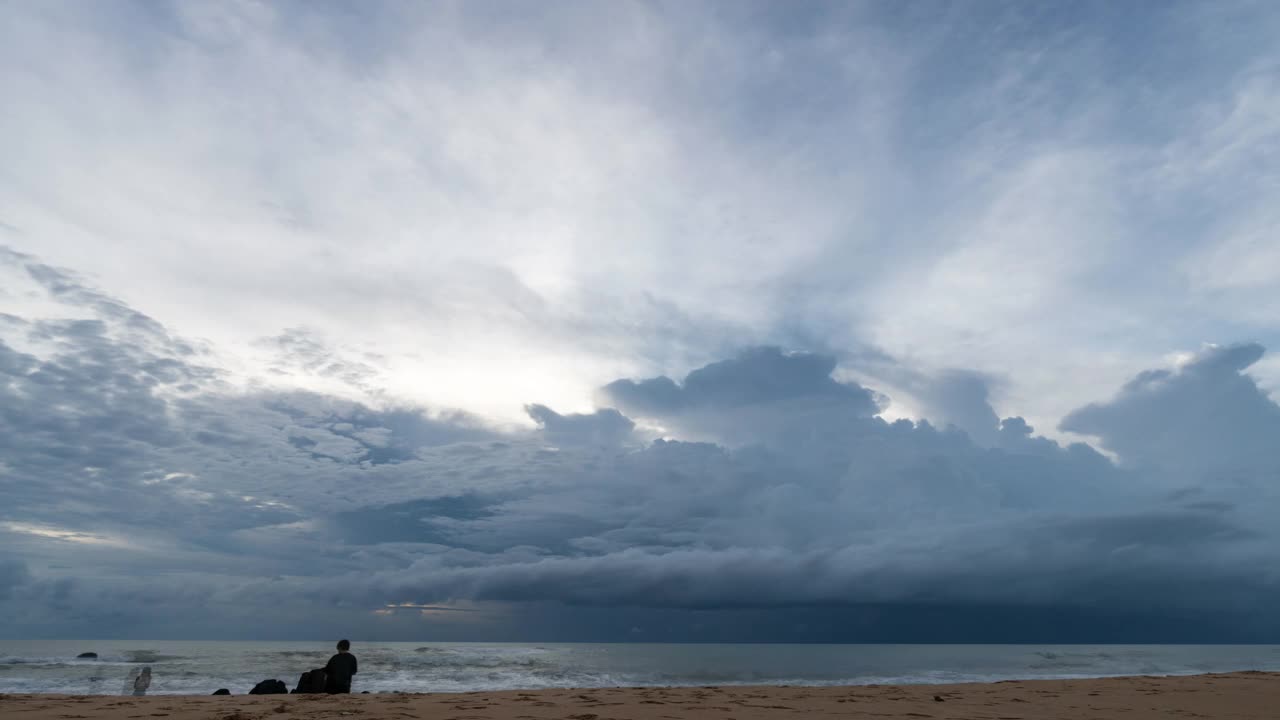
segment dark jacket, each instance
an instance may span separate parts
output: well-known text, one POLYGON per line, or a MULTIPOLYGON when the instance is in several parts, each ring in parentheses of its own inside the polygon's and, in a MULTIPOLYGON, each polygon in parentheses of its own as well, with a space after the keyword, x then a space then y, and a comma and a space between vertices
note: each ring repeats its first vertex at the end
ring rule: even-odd
POLYGON ((339 652, 331 657, 324 669, 326 676, 326 693, 349 693, 353 676, 358 673, 356 657, 348 652, 339 652))

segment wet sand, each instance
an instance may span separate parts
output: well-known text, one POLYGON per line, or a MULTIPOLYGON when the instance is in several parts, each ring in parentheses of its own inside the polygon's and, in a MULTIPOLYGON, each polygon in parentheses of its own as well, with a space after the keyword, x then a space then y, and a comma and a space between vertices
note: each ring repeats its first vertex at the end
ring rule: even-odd
POLYGON ((986 719, 1143 720, 1159 718, 1280 719, 1280 673, 1243 672, 1179 677, 1135 677, 1079 680, 1011 681, 987 684, 821 687, 756 687, 638 688, 481 692, 445 694, 162 696, 143 697, 43 695, 0 695, 0 716, 7 720, 151 720, 274 720, 346 718, 353 720, 654 720, 747 720, 800 717, 986 719))

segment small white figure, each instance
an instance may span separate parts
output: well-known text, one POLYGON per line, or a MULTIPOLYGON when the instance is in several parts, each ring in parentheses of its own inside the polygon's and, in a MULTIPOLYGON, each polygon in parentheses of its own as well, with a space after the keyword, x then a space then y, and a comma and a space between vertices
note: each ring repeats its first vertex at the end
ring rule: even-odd
POLYGON ((151 682, 151 668, 148 666, 143 668, 136 678, 134 678, 132 685, 132 696, 145 696, 151 682))

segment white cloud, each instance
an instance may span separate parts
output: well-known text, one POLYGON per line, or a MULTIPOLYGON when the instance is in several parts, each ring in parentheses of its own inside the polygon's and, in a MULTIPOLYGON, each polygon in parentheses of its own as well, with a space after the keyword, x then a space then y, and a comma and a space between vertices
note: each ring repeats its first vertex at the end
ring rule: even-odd
MULTIPOLYGON (((1275 12, 1268 8, 1171 6, 1142 14, 1140 42, 1125 33, 1136 21, 1123 6, 1091 8, 1069 24, 1019 6, 953 12, 823 4, 508 5, 388 3, 345 7, 244 2, 168 6, 46 2, 6 8, 1 26, 0 239, 9 273, 0 287, 0 334, 13 401, 0 416, 27 439, 0 445, 0 491, 27 514, 6 529, 25 562, 2 565, 8 595, 51 596, 64 551, 32 526, 70 538, 135 538, 148 553, 93 554, 96 581, 67 596, 136 598, 123 577, 154 572, 191 573, 175 600, 203 591, 225 603, 294 599, 379 609, 391 591, 545 599, 570 580, 581 601, 614 602, 703 571, 712 579, 654 603, 707 602, 768 574, 781 594, 817 602, 887 576, 884 593, 936 592, 950 561, 999 586, 1026 572, 1026 598, 1067 590, 1012 547, 1023 538, 1074 538, 1046 567, 1139 572, 1151 592, 1174 575, 1169 527, 1218 548, 1187 566, 1240 578, 1273 539, 1250 509, 1274 507, 1262 490, 1150 469, 1189 452, 1196 472, 1221 468, 1209 439, 1250 426, 1249 458, 1265 457, 1270 425, 1244 422, 1234 409, 1267 417, 1279 375, 1270 357, 1163 400, 1194 410, 1229 389, 1225 424, 1198 414, 1152 441, 1130 426, 1167 420, 1124 382, 1147 368, 1175 365, 1184 381, 1205 355, 1169 362, 1207 342, 1276 342, 1273 234, 1276 180, 1275 12), (763 346, 808 349, 818 371, 774 398, 760 378, 702 386, 689 371, 744 367, 740 350, 763 346), (596 408, 596 390, 613 379, 670 376, 682 409, 596 408), (1085 446, 1065 447, 1074 430, 1091 433, 1125 471, 1085 446), (312 581, 321 566, 351 580, 349 591, 312 581), (788 576, 787 558, 811 560, 812 578, 788 576), (926 417, 942 430, 883 419, 926 417), (647 443, 655 435, 715 444, 647 443), (597 569, 626 582, 591 585, 597 569)), ((953 600, 982 594, 959 582, 953 600)))

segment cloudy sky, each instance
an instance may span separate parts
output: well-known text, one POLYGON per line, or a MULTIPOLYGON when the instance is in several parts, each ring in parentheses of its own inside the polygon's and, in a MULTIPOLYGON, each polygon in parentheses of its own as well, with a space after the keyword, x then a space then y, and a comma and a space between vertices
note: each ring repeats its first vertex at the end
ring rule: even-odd
POLYGON ((1280 404, 1280 243, 1280 12, 1273 3, 251 2, 49 2, 0 3, 0 637, 186 637, 576 640, 1280 640, 1280 404))

